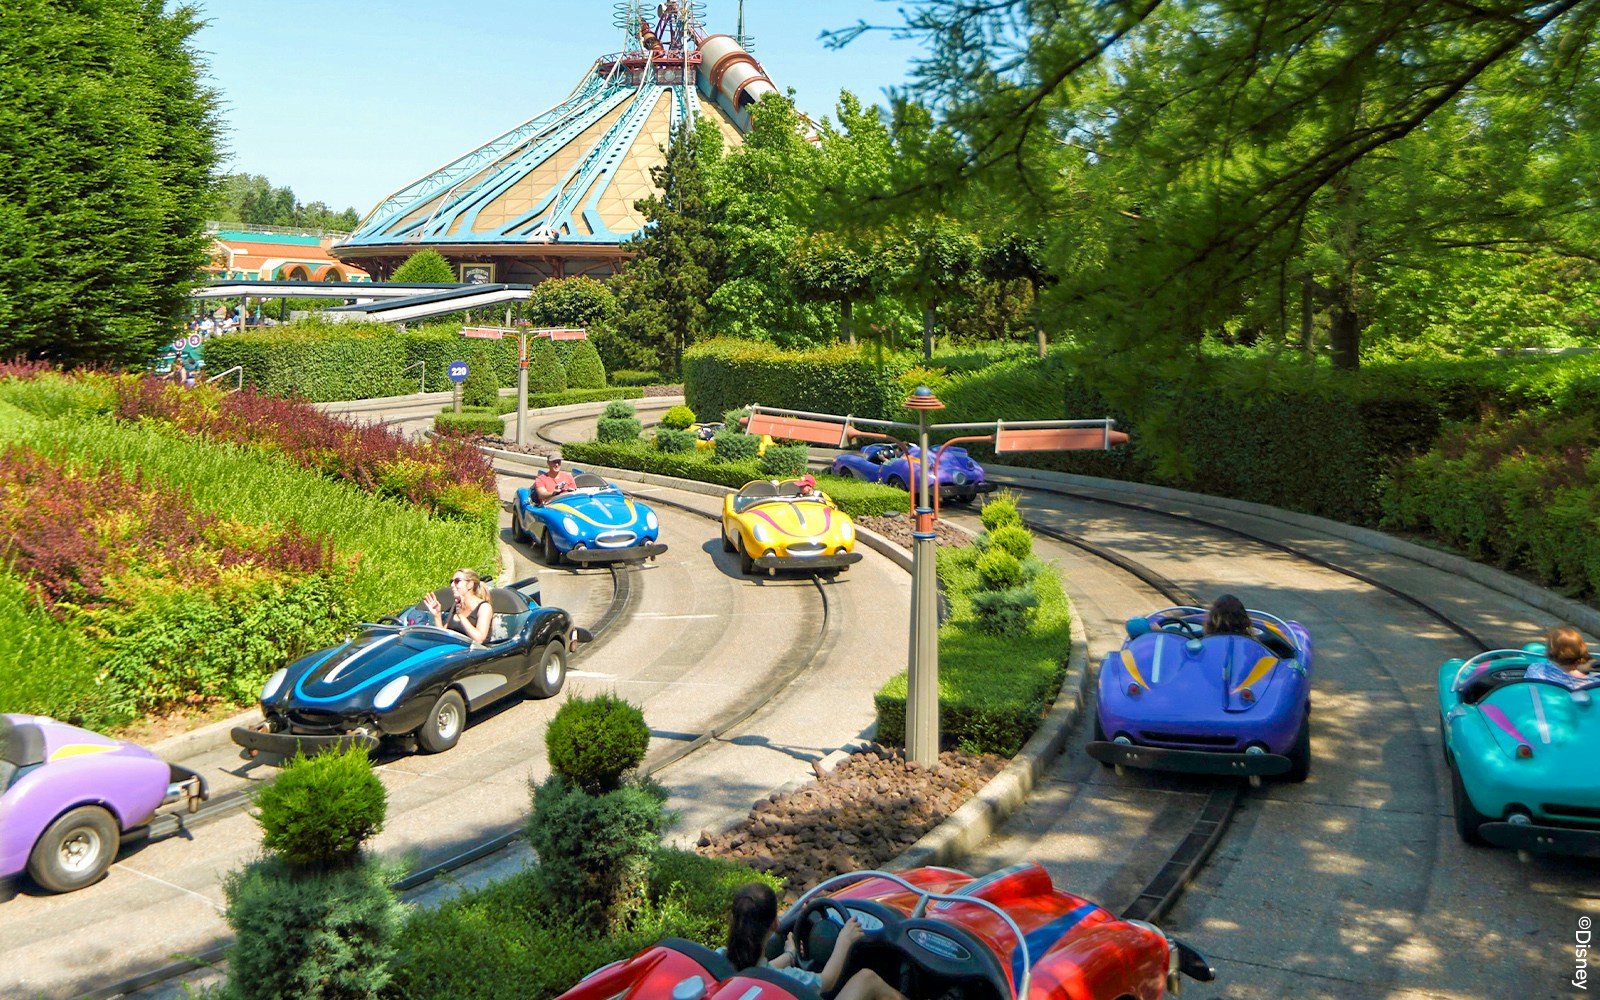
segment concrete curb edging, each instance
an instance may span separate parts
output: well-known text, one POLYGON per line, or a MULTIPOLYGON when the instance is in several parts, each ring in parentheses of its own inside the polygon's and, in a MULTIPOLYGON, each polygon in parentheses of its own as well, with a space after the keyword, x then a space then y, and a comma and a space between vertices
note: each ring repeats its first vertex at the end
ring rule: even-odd
POLYGON ((1395 537, 1384 532, 1252 502, 1217 497, 1148 484, 1011 466, 987 466, 1026 487, 1031 484, 1084 487, 1134 495, 1151 500, 1175 501, 1239 513, 1315 531, 1466 578, 1578 626, 1591 636, 1600 637, 1600 611, 1492 566, 1395 537))

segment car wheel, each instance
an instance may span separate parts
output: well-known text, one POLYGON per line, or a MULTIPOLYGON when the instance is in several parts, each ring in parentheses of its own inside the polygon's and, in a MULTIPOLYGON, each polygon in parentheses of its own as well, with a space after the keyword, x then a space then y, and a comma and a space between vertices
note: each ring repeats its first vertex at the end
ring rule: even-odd
POLYGON ((1459 836, 1466 844, 1476 846, 1486 846, 1487 842, 1479 835, 1479 826, 1489 821, 1487 817, 1477 811, 1466 792, 1456 764, 1452 759, 1449 765, 1455 824, 1459 836))
POLYGON ((735 545, 729 538, 725 532, 721 537, 723 551, 730 554, 737 551, 735 545))
POLYGON ((114 859, 120 846, 120 834, 116 820, 104 809, 97 806, 82 806, 63 814, 46 829, 35 844, 29 858, 28 871, 35 882, 48 891, 62 893, 73 891, 91 884, 101 878, 114 859))
POLYGON ((897 475, 891 475, 885 480, 885 484, 893 488, 904 490, 906 489, 906 483, 897 475))
POLYGON ((542 560, 549 566, 558 566, 562 560, 562 555, 555 545, 552 532, 547 529, 544 534, 542 541, 542 560))
POLYGON ((754 561, 741 539, 738 548, 740 559, 741 572, 746 575, 754 575, 756 571, 754 561))
POLYGON ((514 510, 512 516, 512 537, 514 542, 524 543, 531 541, 531 534, 524 529, 520 510, 514 510))
MULTIPOLYGON (((1107 738, 1100 718, 1096 710, 1093 725, 1093 740, 1096 742, 1107 742, 1107 738)), ((1110 762, 1100 761, 1102 767, 1109 768, 1113 766, 1110 762)))
POLYGON ((457 745, 464 727, 467 712, 461 694, 452 688, 444 692, 433 705, 426 720, 416 733, 417 743, 423 751, 432 754, 446 751, 457 745))
POLYGON ((560 639, 549 641, 542 651, 534 675, 523 689, 529 697, 542 699, 552 697, 560 692, 564 684, 567 667, 567 648, 560 639))
POLYGON ((1284 774, 1285 781, 1296 782, 1304 782, 1309 774, 1311 763, 1311 723, 1308 713, 1301 726, 1294 743, 1287 755, 1290 761, 1290 769, 1284 774))

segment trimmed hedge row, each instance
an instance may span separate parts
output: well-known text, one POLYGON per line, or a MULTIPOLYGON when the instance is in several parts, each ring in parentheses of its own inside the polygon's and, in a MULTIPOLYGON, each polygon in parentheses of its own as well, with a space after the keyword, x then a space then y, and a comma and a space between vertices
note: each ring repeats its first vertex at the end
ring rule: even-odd
MULTIPOLYGON (((576 442, 562 445, 563 456, 569 463, 594 465, 645 472, 738 488, 753 480, 771 478, 761 472, 757 460, 733 463, 718 460, 705 451, 673 452, 657 450, 651 442, 640 441, 624 443, 576 442)), ((839 509, 854 517, 878 515, 904 510, 906 503, 906 493, 877 484, 819 474, 818 488, 829 495, 839 509)))
POLYGON ((870 354, 844 344, 810 351, 785 351, 765 342, 719 339, 693 345, 683 356, 686 403, 698 414, 718 413, 755 403, 782 408, 803 409, 880 418, 899 411, 906 392, 898 379, 913 368, 905 355, 888 355, 880 366, 870 354))

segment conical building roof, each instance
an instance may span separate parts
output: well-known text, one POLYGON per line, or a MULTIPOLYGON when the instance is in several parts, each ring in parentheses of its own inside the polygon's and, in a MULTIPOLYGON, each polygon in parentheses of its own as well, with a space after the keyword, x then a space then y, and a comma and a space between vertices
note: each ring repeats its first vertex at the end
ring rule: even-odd
POLYGON ((729 145, 739 144, 750 127, 749 104, 776 89, 739 38, 705 33, 699 0, 670 0, 657 4, 623 0, 615 5, 626 43, 622 51, 600 57, 566 100, 391 194, 364 218, 354 235, 331 248, 334 255, 383 279, 410 255, 423 248, 437 249, 456 265, 463 281, 534 283, 549 277, 611 274, 629 254, 620 246, 646 223, 634 204, 655 190, 650 169, 663 163, 671 136, 685 116, 706 116, 719 124, 729 145))

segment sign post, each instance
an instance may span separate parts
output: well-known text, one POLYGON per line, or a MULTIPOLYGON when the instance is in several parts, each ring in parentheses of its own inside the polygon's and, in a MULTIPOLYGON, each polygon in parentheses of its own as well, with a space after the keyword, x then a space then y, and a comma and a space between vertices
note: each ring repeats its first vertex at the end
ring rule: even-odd
POLYGON ((501 340, 508 334, 516 336, 518 344, 517 412, 515 442, 519 446, 525 444, 527 419, 528 373, 530 361, 530 353, 528 347, 530 337, 547 337, 553 340, 587 339, 586 330, 559 328, 523 329, 483 327, 466 327, 461 330, 461 336, 477 339, 501 340))
POLYGON ((462 411, 462 384, 468 377, 470 370, 467 361, 458 360, 450 362, 447 368, 447 375, 452 383, 452 400, 453 412, 459 415, 462 411))

